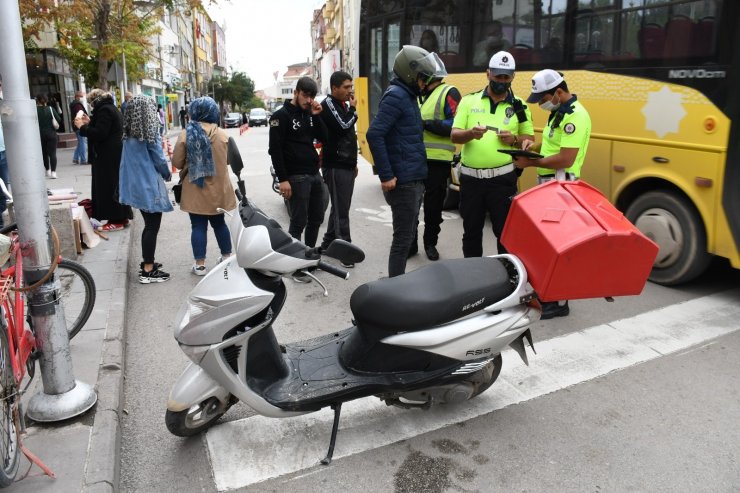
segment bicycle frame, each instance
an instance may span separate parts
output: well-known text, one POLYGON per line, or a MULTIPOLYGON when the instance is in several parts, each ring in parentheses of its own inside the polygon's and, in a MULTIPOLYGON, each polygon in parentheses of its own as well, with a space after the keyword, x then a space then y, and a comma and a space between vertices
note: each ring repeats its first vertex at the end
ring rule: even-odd
POLYGON ((34 334, 25 322, 25 305, 22 292, 17 289, 22 287, 23 277, 22 251, 16 235, 12 235, 11 255, 15 257, 15 263, 0 273, 5 283, 3 290, 2 302, 8 327, 9 336, 8 341, 11 358, 11 363, 15 380, 20 383, 25 376, 26 362, 36 346, 36 342, 34 334), (10 287, 10 279, 16 289, 11 297, 7 291, 10 287))
MULTIPOLYGON (((36 339, 30 326, 26 323, 24 298, 21 290, 23 281, 23 260, 22 251, 17 234, 10 234, 11 242, 11 255, 16 262, 0 272, 0 294, 7 324, 8 338, 8 346, 13 374, 17 385, 16 398, 14 406, 14 419, 18 435, 18 445, 21 451, 31 463, 36 465, 49 477, 56 478, 55 474, 38 457, 25 447, 20 436, 25 432, 24 419, 18 411, 21 403, 21 384, 26 372, 29 357, 36 347, 36 339), (14 286, 12 299, 8 292, 11 288, 11 282, 14 286)), ((29 473, 27 471, 21 480, 29 473)))

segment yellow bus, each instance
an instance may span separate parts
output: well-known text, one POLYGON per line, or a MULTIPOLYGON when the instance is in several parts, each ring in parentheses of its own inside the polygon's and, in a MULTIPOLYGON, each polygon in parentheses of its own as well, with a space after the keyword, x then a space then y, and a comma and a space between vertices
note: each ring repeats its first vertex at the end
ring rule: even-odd
MULTIPOLYGON (((571 90, 591 113, 593 130, 581 178, 599 188, 638 228, 658 243, 661 249, 649 279, 660 284, 673 285, 689 281, 704 272, 713 255, 727 258, 735 269, 740 266, 740 2, 736 0, 428 0, 362 1, 359 40, 359 72, 355 82, 359 113, 358 134, 362 155, 372 161, 365 134, 390 79, 395 55, 404 44, 414 44, 439 53, 450 75, 446 80, 465 94, 485 87, 485 72, 490 56, 501 49, 511 52, 518 68, 512 88, 517 96, 528 96, 533 72, 547 67, 562 71, 571 90)), ((535 106, 532 113, 538 140, 548 115, 535 106)), ((523 188, 535 184, 534 171, 527 170, 520 181, 523 188)))

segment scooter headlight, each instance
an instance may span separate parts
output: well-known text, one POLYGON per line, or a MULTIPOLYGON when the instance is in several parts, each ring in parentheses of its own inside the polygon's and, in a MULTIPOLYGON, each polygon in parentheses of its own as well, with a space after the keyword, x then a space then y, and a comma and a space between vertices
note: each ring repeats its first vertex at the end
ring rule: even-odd
POLYGON ((203 346, 190 346, 182 344, 179 344, 181 349, 190 360, 197 365, 200 363, 211 347, 207 345, 203 346))
POLYGON ((192 299, 188 301, 188 315, 190 319, 195 318, 209 311, 215 307, 206 303, 200 301, 192 300, 192 299))
POLYGON ((216 307, 206 303, 190 298, 181 306, 178 316, 179 323, 177 325, 176 338, 178 333, 184 329, 190 322, 193 319, 209 311, 216 307))

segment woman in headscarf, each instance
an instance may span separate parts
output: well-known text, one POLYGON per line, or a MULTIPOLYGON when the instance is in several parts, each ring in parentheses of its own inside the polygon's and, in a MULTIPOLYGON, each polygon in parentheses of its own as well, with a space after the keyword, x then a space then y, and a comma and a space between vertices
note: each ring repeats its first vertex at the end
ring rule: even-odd
POLYGON ((123 149, 120 168, 119 189, 119 199, 121 203, 139 209, 144 221, 144 227, 141 238, 141 245, 143 261, 140 265, 139 282, 143 284, 162 282, 169 280, 170 274, 161 270, 161 264, 155 262, 155 254, 158 232, 160 228, 162 213, 173 210, 164 181, 171 179, 171 173, 163 152, 156 104, 153 98, 139 94, 128 102, 123 124, 123 149))
POLYGON ((191 228, 191 240, 194 262, 191 270, 193 274, 201 276, 207 273, 205 265, 207 241, 207 229, 209 221, 214 231, 223 260, 232 254, 232 246, 228 228, 222 215, 217 209, 232 210, 237 206, 228 167, 229 138, 225 131, 219 128, 219 109, 215 101, 209 97, 203 97, 192 101, 189 105, 190 121, 185 130, 181 132, 175 145, 172 163, 180 171, 179 175, 182 188, 180 209, 190 214, 191 228))
POLYGON ((105 231, 115 231, 123 229, 128 223, 128 219, 133 218, 131 208, 121 204, 114 198, 118 196, 119 173, 122 148, 122 118, 121 114, 114 104, 111 93, 100 89, 93 89, 88 95, 88 102, 93 111, 92 118, 85 115, 75 119, 74 124, 79 130, 81 135, 88 138, 91 151, 88 161, 92 164, 92 194, 93 214, 96 219, 108 222, 101 228, 105 231))

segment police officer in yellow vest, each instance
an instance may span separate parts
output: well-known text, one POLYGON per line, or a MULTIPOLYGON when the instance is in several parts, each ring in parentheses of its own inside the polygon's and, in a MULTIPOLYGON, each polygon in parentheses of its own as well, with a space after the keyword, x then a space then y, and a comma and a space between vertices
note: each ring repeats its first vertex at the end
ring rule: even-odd
MULTIPOLYGON (((450 138, 453 122, 461 96, 457 88, 442 81, 448 75, 441 59, 433 79, 425 86, 420 102, 420 109, 424 127, 423 138, 427 156, 428 176, 425 182, 424 204, 424 230, 423 239, 425 252, 429 260, 435 261, 440 258, 436 247, 442 219, 442 212, 452 160, 456 149, 450 138)), ((410 254, 416 253, 417 245, 415 241, 411 248, 410 254)))
POLYGON ((511 83, 515 75, 515 60, 509 52, 500 51, 491 57, 487 72, 488 86, 480 91, 462 97, 453 125, 451 139, 453 143, 463 144, 460 171, 460 213, 463 219, 463 253, 465 257, 474 257, 483 255, 482 239, 486 213, 490 214, 493 232, 497 239, 498 253, 507 253, 499 239, 511 204, 511 199, 517 192, 518 173, 509 155, 496 152, 500 149, 518 149, 523 139, 533 140, 533 127, 531 113, 520 98, 515 97, 511 89, 511 83))
MULTIPOLYGON (((516 159, 517 168, 537 166, 538 182, 542 183, 553 179, 560 174, 559 179, 574 180, 579 178, 588 147, 591 130, 591 121, 589 113, 577 99, 576 94, 571 94, 561 73, 550 69, 545 69, 535 74, 532 80, 532 92, 526 101, 530 103, 538 103, 541 109, 550 112, 547 124, 543 131, 543 139, 541 144, 535 144, 534 140, 522 139, 521 149, 537 151, 545 157, 539 159, 516 159)), ((548 319, 559 316, 567 316, 570 311, 566 300, 563 305, 558 302, 549 302, 543 303, 542 319, 548 319)))

